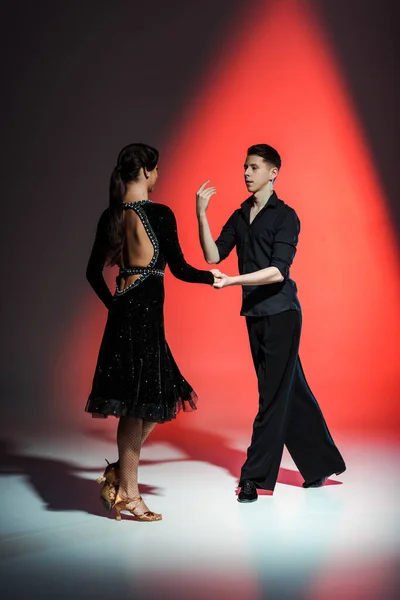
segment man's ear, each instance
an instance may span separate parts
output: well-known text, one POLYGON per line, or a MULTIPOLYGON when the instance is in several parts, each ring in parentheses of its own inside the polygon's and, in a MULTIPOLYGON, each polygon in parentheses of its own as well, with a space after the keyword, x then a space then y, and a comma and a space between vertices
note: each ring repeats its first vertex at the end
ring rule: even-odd
POLYGON ((270 176, 272 181, 274 181, 276 178, 279 172, 279 169, 277 167, 273 167, 270 172, 270 176))

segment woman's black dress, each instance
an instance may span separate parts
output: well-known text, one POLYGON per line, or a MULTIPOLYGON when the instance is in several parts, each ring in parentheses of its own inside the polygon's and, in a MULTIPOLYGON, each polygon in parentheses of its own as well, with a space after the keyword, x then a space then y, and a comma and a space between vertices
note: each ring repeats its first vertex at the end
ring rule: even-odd
POLYGON ((197 397, 193 389, 180 373, 165 339, 163 310, 164 298, 164 271, 167 263, 175 277, 187 282, 213 284, 214 279, 212 273, 195 269, 186 263, 179 244, 175 216, 169 207, 146 200, 135 203, 124 203, 124 210, 134 210, 141 220, 154 247, 154 256, 148 267, 120 269, 120 275, 126 276, 136 274, 141 275, 133 284, 121 292, 118 287, 113 296, 109 290, 102 275, 107 249, 106 234, 108 223, 108 209, 104 212, 100 220, 94 245, 87 269, 87 278, 97 294, 109 310, 108 317, 100 349, 91 392, 85 410, 95 416, 130 416, 161 423, 173 419, 180 410, 192 410, 196 408, 197 397))

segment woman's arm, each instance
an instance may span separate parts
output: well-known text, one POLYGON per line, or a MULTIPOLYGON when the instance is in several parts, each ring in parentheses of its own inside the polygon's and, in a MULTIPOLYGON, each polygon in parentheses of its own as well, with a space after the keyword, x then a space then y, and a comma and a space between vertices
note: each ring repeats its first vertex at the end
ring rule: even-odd
POLYGON ((164 254, 169 267, 173 275, 180 280, 191 283, 201 283, 213 285, 215 280, 213 273, 211 271, 199 270, 193 267, 186 262, 180 245, 177 230, 177 225, 175 216, 171 209, 165 206, 165 212, 163 218, 164 223, 163 234, 163 246, 162 250, 164 254))
POLYGON ((103 271, 107 258, 107 237, 108 211, 106 209, 100 218, 98 225, 95 239, 91 254, 86 269, 86 277, 89 283, 97 295, 107 308, 110 309, 113 300, 113 296, 108 287, 103 276, 103 271))

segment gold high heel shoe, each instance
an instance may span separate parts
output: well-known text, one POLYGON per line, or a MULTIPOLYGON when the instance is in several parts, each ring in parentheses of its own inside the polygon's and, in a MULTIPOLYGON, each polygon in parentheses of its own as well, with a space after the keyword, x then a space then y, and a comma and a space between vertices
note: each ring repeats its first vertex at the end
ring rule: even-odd
POLYGON ((134 512, 143 500, 141 496, 130 499, 120 499, 114 503, 114 507, 117 513, 116 520, 121 521, 121 510, 126 510, 132 514, 135 518, 135 520, 141 521, 145 521, 149 522, 162 520, 162 515, 155 513, 151 511, 147 511, 143 513, 137 514, 134 512), (126 507, 133 502, 136 502, 132 509, 126 507))
POLYGON ((103 474, 95 480, 100 485, 104 480, 105 482, 100 493, 100 499, 103 505, 108 512, 110 512, 114 506, 119 484, 119 463, 109 463, 106 458, 107 466, 103 474))

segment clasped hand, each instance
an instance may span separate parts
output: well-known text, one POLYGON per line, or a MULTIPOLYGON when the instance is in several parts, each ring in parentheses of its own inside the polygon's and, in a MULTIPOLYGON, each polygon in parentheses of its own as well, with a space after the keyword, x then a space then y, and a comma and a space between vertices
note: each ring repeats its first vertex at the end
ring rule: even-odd
POLYGON ((213 283, 214 288, 219 289, 226 287, 230 285, 230 280, 229 276, 228 276, 217 269, 212 269, 211 272, 213 274, 214 278, 214 285, 213 283))

